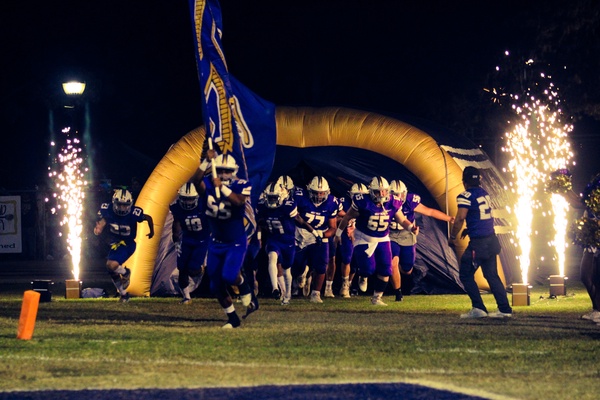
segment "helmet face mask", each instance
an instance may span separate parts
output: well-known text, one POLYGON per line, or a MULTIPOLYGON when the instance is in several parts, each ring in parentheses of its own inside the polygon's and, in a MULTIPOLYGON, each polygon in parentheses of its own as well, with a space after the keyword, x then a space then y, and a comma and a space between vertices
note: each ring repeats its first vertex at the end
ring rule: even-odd
POLYGON ((272 183, 268 185, 264 192, 265 200, 267 207, 272 209, 280 207, 284 202, 287 196, 287 192, 278 182, 272 183))
POLYGON ((363 184, 361 183, 357 183, 353 184, 349 191, 349 193, 352 197, 353 196, 357 194, 368 194, 369 192, 368 188, 363 184))
POLYGON ((223 184, 230 184, 236 174, 238 170, 238 166, 235 160, 231 155, 227 154, 221 154, 214 159, 216 172, 218 177, 223 184))
POLYGON ((390 187, 388 182, 384 177, 378 176, 380 177, 374 177, 371 181, 369 188, 369 193, 371 198, 373 202, 382 204, 388 201, 390 197, 389 192, 390 187))
POLYGON ((194 185, 190 183, 186 183, 179 189, 178 194, 178 202, 183 210, 191 210, 197 207, 198 203, 199 195, 196 190, 194 185))
POLYGON ((129 214, 131 210, 133 203, 133 198, 131 194, 128 190, 124 189, 117 189, 113 195, 112 200, 114 213, 119 216, 125 216, 129 214))
POLYGON ((277 183, 281 185, 284 189, 288 191, 288 192, 293 190, 294 188, 294 183, 290 176, 283 175, 285 176, 280 176, 277 181, 277 183))
POLYGON ((391 194, 399 196, 402 201, 406 201, 407 193, 407 188, 405 184, 400 180, 394 180, 390 182, 390 192, 391 194))
POLYGON ((314 205, 318 206, 325 202, 329 196, 330 190, 329 185, 326 179, 320 176, 315 176, 311 181, 308 186, 309 196, 314 205))

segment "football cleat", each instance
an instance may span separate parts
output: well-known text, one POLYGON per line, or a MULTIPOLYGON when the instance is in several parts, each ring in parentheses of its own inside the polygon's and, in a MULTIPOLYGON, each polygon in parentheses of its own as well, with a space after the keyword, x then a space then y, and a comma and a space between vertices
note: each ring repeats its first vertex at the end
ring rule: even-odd
POLYGON ((251 300, 248 306, 245 315, 241 318, 245 319, 252 313, 256 312, 259 308, 259 305, 257 297, 252 292, 251 296, 251 300))
POLYGON ((368 285, 368 278, 366 277, 360 277, 359 280, 359 287, 360 291, 365 292, 367 291, 368 285))
POLYGON ((121 281, 122 286, 124 290, 128 288, 130 284, 131 271, 129 268, 125 267, 125 273, 120 275, 121 281))
POLYGON ((323 303, 323 302, 320 296, 320 293, 315 291, 316 292, 311 293, 310 298, 310 302, 313 303, 323 303))
POLYGON ((130 297, 129 293, 125 292, 127 293, 120 295, 119 302, 124 303, 128 303, 130 299, 130 297))
POLYGON ((334 298, 335 296, 331 288, 329 289, 325 289, 324 296, 324 297, 329 298, 334 298))
POLYGON ((343 283, 342 287, 340 290, 340 296, 344 298, 350 298, 350 292, 349 283, 343 283))
POLYGON ((495 312, 488 313, 488 317, 491 318, 501 319, 508 318, 512 318, 512 313, 506 313, 499 311, 495 312))
POLYGON ((472 308, 468 313, 462 314, 460 316, 461 319, 473 319, 484 318, 488 317, 488 313, 480 309, 476 308, 472 308))
POLYGON ((382 301, 380 296, 373 296, 371 299, 371 303, 372 305, 381 306, 387 306, 387 304, 382 301))

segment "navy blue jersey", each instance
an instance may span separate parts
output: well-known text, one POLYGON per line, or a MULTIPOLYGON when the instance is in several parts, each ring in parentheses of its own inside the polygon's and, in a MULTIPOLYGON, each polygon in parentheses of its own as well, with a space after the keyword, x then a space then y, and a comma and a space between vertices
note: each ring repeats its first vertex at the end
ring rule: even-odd
POLYGON ((257 219, 268 228, 269 234, 268 240, 273 240, 289 244, 289 243, 293 244, 294 242, 296 224, 295 223, 295 219, 298 214, 296 203, 293 199, 286 199, 282 205, 276 208, 269 208, 264 200, 259 202, 257 209, 257 219))
MULTIPOLYGON (((231 203, 229 199, 221 193, 218 199, 211 177, 204 177, 204 182, 206 189, 203 199, 205 203, 210 229, 214 240, 225 243, 236 243, 246 240, 246 220, 245 215, 246 205, 237 206, 231 203)), ((247 196, 249 198, 251 191, 251 185, 248 181, 241 180, 234 180, 228 186, 233 192, 247 196)))
POLYGON ((201 202, 194 208, 190 210, 183 209, 179 203, 180 202, 175 202, 169 207, 175 221, 179 222, 182 230, 182 242, 192 241, 194 242, 206 240, 210 235, 207 218, 201 202))
POLYGON ((98 218, 104 218, 109 228, 110 242, 117 242, 123 240, 127 242, 130 241, 134 241, 137 233, 137 223, 144 222, 144 215, 143 211, 140 207, 132 206, 131 210, 127 215, 123 216, 115 214, 112 203, 103 203, 98 212, 98 218))
POLYGON ((494 234, 494 221, 492 215, 492 210, 490 196, 482 187, 471 187, 457 196, 457 202, 458 208, 468 208, 466 219, 466 223, 470 238, 476 238, 488 236, 494 234))

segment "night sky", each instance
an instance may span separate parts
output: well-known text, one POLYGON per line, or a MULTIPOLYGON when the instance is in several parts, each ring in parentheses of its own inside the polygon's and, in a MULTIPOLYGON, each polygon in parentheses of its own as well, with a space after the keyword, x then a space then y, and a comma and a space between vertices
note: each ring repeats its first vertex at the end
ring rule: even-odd
MULTIPOLYGON (((552 35, 543 38, 547 32, 566 31, 574 26, 557 5, 582 3, 591 19, 598 7, 591 1, 431 1, 371 0, 245 1, 223 0, 223 40, 230 72, 257 94, 279 105, 302 106, 339 106, 425 118, 467 136, 486 148, 502 135, 503 110, 497 112, 483 91, 506 49, 528 56, 542 51, 547 61, 550 54, 566 54, 552 35)), ((50 137, 57 134, 65 120, 81 126, 85 124, 62 107, 69 101, 62 93, 61 82, 75 77, 88 83, 83 100, 75 105, 79 117, 87 105, 89 112, 88 149, 95 177, 112 179, 114 184, 127 184, 134 175, 144 180, 172 144, 201 123, 200 92, 194 56, 192 29, 187 0, 138 0, 78 1, 54 0, 4 3, 0 18, 2 152, 0 160, 0 189, 28 189, 45 183, 50 137)), ((580 116, 575 125, 573 145, 580 168, 575 171, 583 181, 600 168, 600 156, 586 161, 597 147, 599 131, 595 119, 580 112, 583 107, 575 108, 580 116)), ((597 66, 597 36, 581 36, 575 43, 584 43, 595 58, 591 63, 586 52, 569 59, 570 82, 561 74, 568 88, 576 74, 590 92, 598 92, 580 69, 597 66)), ((568 92, 574 101, 593 103, 598 100, 575 91, 568 92)))

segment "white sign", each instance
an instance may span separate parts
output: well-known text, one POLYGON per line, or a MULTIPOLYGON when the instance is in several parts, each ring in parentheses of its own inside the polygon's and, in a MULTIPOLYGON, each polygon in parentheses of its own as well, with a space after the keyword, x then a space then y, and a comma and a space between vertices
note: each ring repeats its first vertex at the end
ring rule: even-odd
POLYGON ((0 253, 22 253, 22 248, 21 213, 21 196, 0 196, 0 253))

